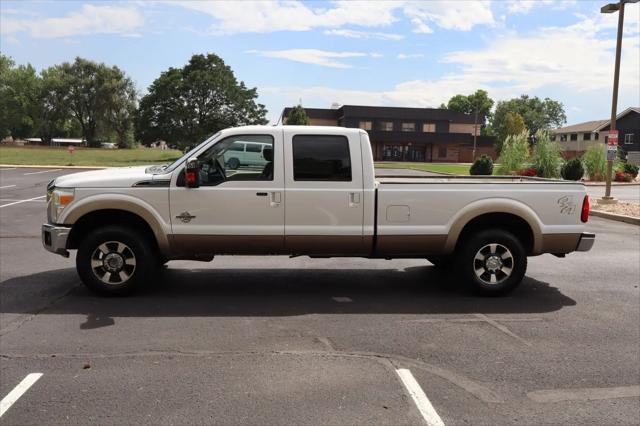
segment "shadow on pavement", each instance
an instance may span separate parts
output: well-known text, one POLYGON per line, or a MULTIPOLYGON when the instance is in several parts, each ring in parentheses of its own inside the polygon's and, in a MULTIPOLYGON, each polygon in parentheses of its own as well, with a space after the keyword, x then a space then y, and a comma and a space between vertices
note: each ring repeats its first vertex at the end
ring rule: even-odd
POLYGON ((100 297, 89 292, 79 281, 74 269, 63 269, 9 279, 0 285, 0 313, 81 314, 87 315, 87 321, 81 327, 87 329, 111 325, 114 317, 262 316, 286 316, 312 314, 421 314, 510 313, 519 314, 552 312, 577 303, 549 284, 527 277, 521 285, 508 296, 496 298, 476 297, 447 274, 431 266, 402 269, 218 269, 166 269, 160 278, 132 296, 121 298, 100 297), (351 302, 339 303, 332 297, 349 297, 351 302))

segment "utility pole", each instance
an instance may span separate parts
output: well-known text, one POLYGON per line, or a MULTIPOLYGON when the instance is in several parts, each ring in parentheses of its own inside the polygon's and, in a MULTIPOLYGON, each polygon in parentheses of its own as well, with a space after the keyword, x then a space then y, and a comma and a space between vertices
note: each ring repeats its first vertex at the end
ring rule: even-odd
POLYGON ((617 202, 611 195, 611 186, 613 163, 617 155, 618 133, 616 129, 617 106, 618 100, 619 77, 621 57, 621 48, 623 32, 624 14, 625 3, 635 3, 640 0, 620 0, 619 3, 611 3, 606 5, 601 8, 601 13, 610 13, 619 12, 618 19, 617 38, 612 99, 611 117, 609 134, 607 148, 607 160, 606 183, 605 195, 599 201, 605 204, 612 204, 617 202))
POLYGON ((475 161, 476 157, 476 148, 477 132, 478 112, 478 108, 477 101, 476 99, 475 109, 474 130, 473 146, 472 159, 472 163, 475 161))

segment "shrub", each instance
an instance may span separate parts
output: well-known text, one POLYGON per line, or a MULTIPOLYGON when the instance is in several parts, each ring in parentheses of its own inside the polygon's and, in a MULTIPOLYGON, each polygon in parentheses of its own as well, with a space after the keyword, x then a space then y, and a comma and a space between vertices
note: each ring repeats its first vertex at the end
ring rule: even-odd
POLYGON ((614 180, 618 182, 630 182, 635 178, 631 175, 633 174, 622 172, 624 171, 617 170, 615 173, 614 180))
POLYGON ((500 164, 498 171, 499 174, 503 175, 512 174, 523 168, 529 157, 529 148, 527 131, 519 134, 507 136, 503 144, 499 160, 500 164))
POLYGON ((516 174, 519 176, 526 176, 530 177, 537 176, 537 171, 535 167, 530 167, 528 168, 516 171, 516 174))
POLYGON ((590 147, 582 158, 586 172, 590 180, 596 181, 600 181, 604 180, 606 173, 606 158, 605 151, 606 147, 603 145, 590 147))
POLYGON ((493 162, 491 158, 487 155, 483 155, 476 159, 470 168, 470 175, 492 175, 493 171, 493 162))
POLYGON ((547 178, 556 178, 560 177, 560 171, 562 164, 562 159, 560 146, 557 143, 550 140, 547 132, 538 131, 536 135, 536 144, 534 148, 533 165, 539 176, 547 178))
POLYGON ((629 163, 625 163, 623 168, 623 172, 630 174, 634 179, 638 176, 639 170, 640 168, 637 166, 629 163))
POLYGON ((566 162, 562 167, 561 172, 561 177, 566 180, 570 180, 577 181, 583 178, 584 172, 584 168, 581 161, 578 157, 574 157, 566 162))

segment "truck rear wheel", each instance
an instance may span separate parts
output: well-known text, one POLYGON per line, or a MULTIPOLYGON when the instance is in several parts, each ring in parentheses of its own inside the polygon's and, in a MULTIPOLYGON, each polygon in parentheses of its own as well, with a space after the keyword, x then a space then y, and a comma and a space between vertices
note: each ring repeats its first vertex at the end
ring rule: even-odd
POLYGON ((464 282, 471 286, 474 291, 479 294, 489 296, 503 295, 514 289, 523 280, 527 266, 526 252, 521 242, 512 233, 498 229, 490 229, 478 233, 464 240, 457 251, 455 260, 456 268, 464 282))
POLYGON ((107 226, 93 231, 84 238, 79 245, 76 260, 77 271, 84 284, 93 291, 105 295, 123 295, 127 294, 143 285, 145 281, 151 279, 157 270, 158 260, 146 236, 133 229, 120 226, 107 226))

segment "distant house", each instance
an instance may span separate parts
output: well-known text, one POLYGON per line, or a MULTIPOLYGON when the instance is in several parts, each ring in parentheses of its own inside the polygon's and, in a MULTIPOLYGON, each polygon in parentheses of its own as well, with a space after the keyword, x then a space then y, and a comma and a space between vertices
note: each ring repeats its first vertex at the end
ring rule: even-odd
MULTIPOLYGON (((581 155, 592 146, 602 145, 608 142, 608 132, 610 128, 610 119, 583 122, 557 129, 551 131, 551 139, 559 142, 565 158, 570 158, 581 155)), ((628 153, 628 160, 636 164, 640 163, 640 107, 631 107, 618 114, 616 121, 616 127, 619 132, 619 145, 624 151, 628 153)))
MULTIPOLYGON (((86 146, 86 140, 82 139, 74 138, 52 138, 50 146, 86 146)), ((24 139, 30 144, 39 145, 49 145, 44 142, 39 138, 28 138, 24 139)))
MULTIPOLYGON (((476 157, 485 154, 495 159, 494 138, 480 135, 480 124, 474 125, 474 116, 446 109, 393 107, 375 106, 336 105, 329 109, 305 108, 311 125, 328 126, 339 126, 351 128, 360 128, 368 132, 375 161, 451 162, 472 162, 474 131, 476 132, 476 157)), ((292 108, 284 108, 281 118, 284 124, 292 108)))

